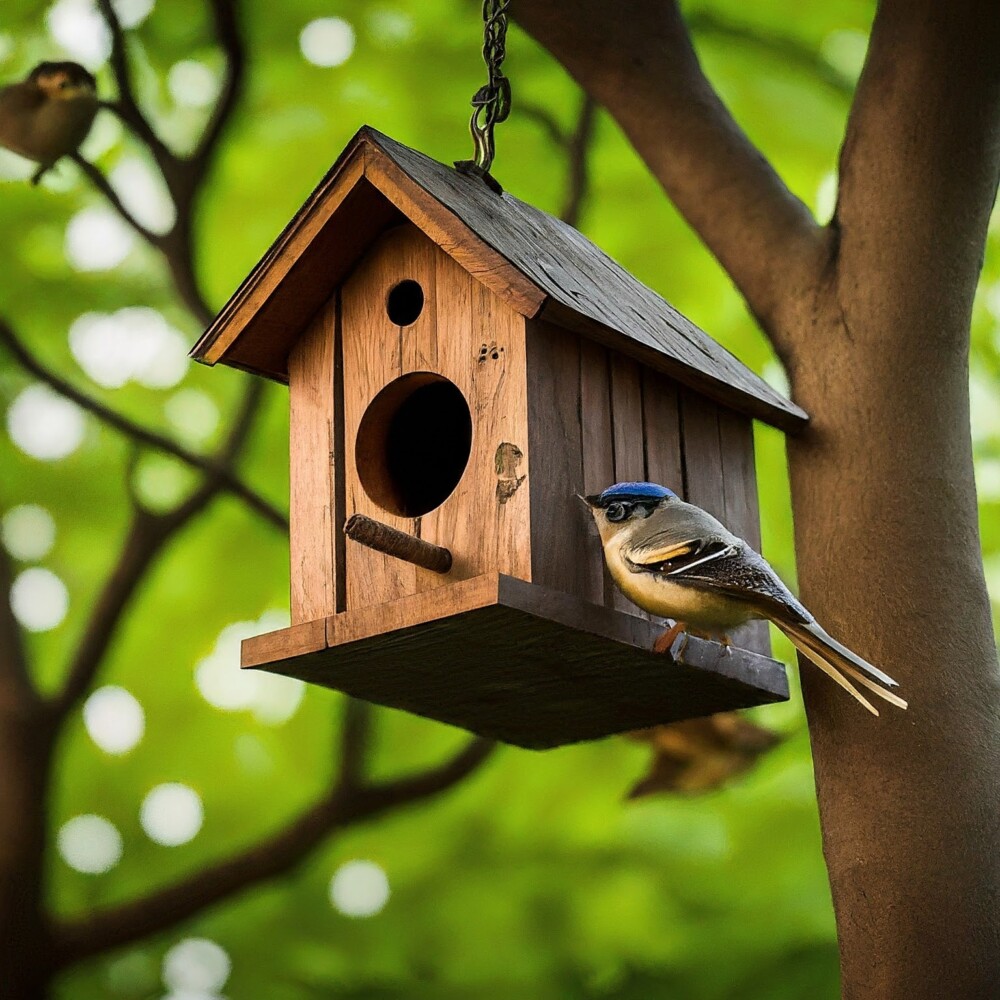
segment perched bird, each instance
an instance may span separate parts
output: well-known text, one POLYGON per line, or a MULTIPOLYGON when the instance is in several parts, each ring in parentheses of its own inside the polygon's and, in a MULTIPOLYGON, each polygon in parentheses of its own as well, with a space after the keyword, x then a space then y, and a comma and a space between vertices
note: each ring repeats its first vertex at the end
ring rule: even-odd
POLYGON ((906 702, 879 686, 897 687, 894 680, 830 636, 781 581, 765 559, 703 509, 680 500, 671 490, 654 483, 617 483, 600 494, 583 498, 591 510, 599 531, 608 568, 616 584, 628 598, 644 610, 676 622, 653 646, 658 651, 668 650, 680 632, 719 638, 728 646, 728 631, 752 619, 769 619, 790 638, 798 649, 875 715, 879 713, 847 678, 852 678, 898 708, 907 708, 906 702))
POLYGON ((43 62, 34 68, 23 81, 0 89, 0 145, 39 164, 39 168, 31 180, 35 184, 61 157, 75 152, 87 136, 99 106, 95 78, 82 66, 73 62, 43 62))

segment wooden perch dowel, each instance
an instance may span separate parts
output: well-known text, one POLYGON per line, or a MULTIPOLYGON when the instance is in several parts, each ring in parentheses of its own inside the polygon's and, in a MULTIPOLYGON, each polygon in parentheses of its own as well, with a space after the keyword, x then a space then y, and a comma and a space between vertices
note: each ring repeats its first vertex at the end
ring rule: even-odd
POLYGON ((452 554, 448 549, 413 536, 361 514, 354 514, 344 524, 344 534, 355 542, 438 573, 447 573, 452 567, 452 554))

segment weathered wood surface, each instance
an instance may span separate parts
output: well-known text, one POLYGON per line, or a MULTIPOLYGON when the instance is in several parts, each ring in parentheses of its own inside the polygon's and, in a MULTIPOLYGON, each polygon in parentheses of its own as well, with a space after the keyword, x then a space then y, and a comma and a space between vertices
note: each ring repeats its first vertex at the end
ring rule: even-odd
POLYGON ((351 695, 432 718, 528 748, 541 749, 703 715, 787 699, 788 689, 783 665, 751 652, 736 651, 727 656, 719 645, 692 638, 678 659, 648 652, 659 630, 650 622, 512 578, 492 575, 466 581, 446 590, 405 598, 381 609, 350 611, 326 620, 326 649, 308 648, 300 625, 283 656, 281 632, 244 642, 244 666, 259 666, 343 691, 351 695))
POLYGON ((290 494, 290 606, 293 625, 332 615, 337 609, 334 543, 333 478, 344 473, 334 463, 334 366, 336 331, 336 301, 330 300, 315 316, 289 356, 290 494))
MULTIPOLYGON (((526 372, 524 320, 410 223, 388 231, 344 285, 341 294, 344 381, 345 517, 361 513, 397 530, 449 549, 454 561, 447 577, 374 551, 353 546, 346 552, 346 608, 382 603, 494 570, 530 579, 529 508, 526 480, 530 455, 527 430, 526 372), (419 377, 430 370, 452 382, 465 398, 472 420, 471 450, 466 468, 455 489, 441 505, 420 517, 405 516, 386 508, 362 485, 358 467, 379 457, 360 453, 358 433, 366 408, 384 388, 403 376, 419 377), (424 292, 424 308, 412 325, 396 327, 385 310, 389 291, 403 280, 417 280, 424 292)), ((427 441, 430 450, 439 442, 427 441)))
POLYGON ((571 226, 507 194, 498 197, 477 179, 457 172, 367 127, 359 131, 333 168, 191 352, 198 359, 212 363, 221 360, 273 377, 285 378, 284 359, 308 318, 386 228, 402 215, 414 221, 465 269, 515 311, 528 318, 539 315, 598 340, 737 409, 789 430, 801 425, 807 416, 571 226))

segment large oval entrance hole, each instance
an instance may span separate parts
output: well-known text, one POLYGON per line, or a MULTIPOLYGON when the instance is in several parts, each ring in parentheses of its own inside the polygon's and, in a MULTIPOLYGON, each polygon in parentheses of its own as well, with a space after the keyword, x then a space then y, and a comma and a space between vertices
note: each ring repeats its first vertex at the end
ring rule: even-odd
POLYGON ((470 410, 462 393, 452 382, 435 373, 419 372, 396 379, 377 394, 363 415, 356 438, 355 459, 361 484, 368 496, 384 510, 400 516, 415 517, 427 513, 440 505, 453 491, 462 477, 471 452, 472 426, 470 410))

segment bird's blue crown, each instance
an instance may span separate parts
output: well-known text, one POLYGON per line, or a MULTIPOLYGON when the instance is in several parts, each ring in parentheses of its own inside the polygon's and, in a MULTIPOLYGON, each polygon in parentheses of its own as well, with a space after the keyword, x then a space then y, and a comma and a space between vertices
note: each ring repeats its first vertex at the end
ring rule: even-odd
POLYGON ((658 501, 668 498, 675 498, 676 494, 668 488, 658 484, 647 482, 621 482, 609 487, 596 497, 587 498, 594 506, 603 507, 615 501, 658 501))

